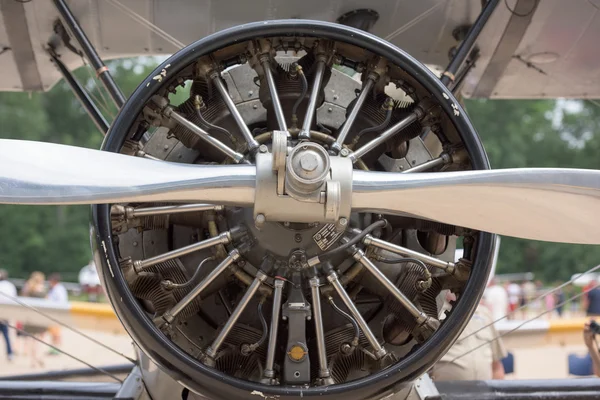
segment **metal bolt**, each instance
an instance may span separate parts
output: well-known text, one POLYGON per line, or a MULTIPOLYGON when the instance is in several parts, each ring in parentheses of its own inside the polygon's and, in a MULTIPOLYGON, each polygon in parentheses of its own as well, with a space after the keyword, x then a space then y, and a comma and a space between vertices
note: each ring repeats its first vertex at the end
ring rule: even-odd
POLYGON ((258 109, 258 105, 256 104, 254 104, 253 107, 253 109, 256 109, 254 110, 258 109))
POLYGON ((334 108, 329 107, 327 111, 330 113, 332 113, 333 109, 334 108))
POLYGON ((265 145, 263 144, 259 146, 259 152, 262 153, 267 153, 268 151, 268 147, 265 145))
POLYGON ((283 225, 286 227, 289 227, 290 226, 290 222, 286 221, 284 223, 283 221, 283 225))
POLYGON ((339 226, 344 227, 346 226, 348 222, 346 218, 343 217, 338 220, 338 222, 339 226))
POLYGON ((256 228, 260 230, 264 225, 266 221, 266 218, 264 214, 258 214, 255 218, 255 224, 256 228))
POLYGON ((295 242, 300 243, 302 240, 302 235, 298 233, 297 233, 294 238, 295 242))
POLYGON ((139 246, 138 245, 138 242, 136 241, 135 241, 131 244, 135 247, 139 246))
POLYGON ((340 155, 343 157, 347 157, 350 153, 350 151, 346 148, 344 148, 340 151, 340 155))
POLYGON ((253 91, 251 89, 248 93, 248 97, 251 97, 253 95, 253 91))
POLYGON ((315 170, 318 166, 318 161, 317 157, 314 153, 310 152, 301 155, 299 161, 300 166, 303 170, 307 172, 311 172, 315 170))
POLYGON ((339 97, 336 93, 333 97, 333 100, 338 100, 339 97))
POLYGON ((164 145, 163 150, 166 151, 169 149, 169 145, 164 145))

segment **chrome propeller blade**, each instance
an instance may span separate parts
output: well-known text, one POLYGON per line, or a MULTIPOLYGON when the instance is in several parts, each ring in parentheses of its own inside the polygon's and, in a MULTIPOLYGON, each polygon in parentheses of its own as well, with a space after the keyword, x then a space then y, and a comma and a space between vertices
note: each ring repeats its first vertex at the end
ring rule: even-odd
POLYGON ((402 174, 379 172, 354 171, 352 202, 353 211, 369 211, 394 214, 404 214, 478 230, 527 239, 569 243, 600 244, 600 171, 572 169, 506 169, 500 170, 402 174))
POLYGON ((0 203, 23 204, 93 204, 127 202, 172 201, 200 201, 209 203, 245 206, 254 204, 255 167, 251 165, 227 165, 218 167, 172 163, 77 147, 30 141, 0 139, 0 203))

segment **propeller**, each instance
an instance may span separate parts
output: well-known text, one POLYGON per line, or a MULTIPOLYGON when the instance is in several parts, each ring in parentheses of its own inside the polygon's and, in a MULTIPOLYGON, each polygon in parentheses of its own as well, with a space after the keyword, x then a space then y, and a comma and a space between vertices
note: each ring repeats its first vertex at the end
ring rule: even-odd
POLYGON ((13 204, 95 204, 129 202, 186 201, 201 200, 209 203, 248 206, 254 204, 255 167, 251 165, 234 165, 208 166, 172 163, 77 147, 42 142, 0 139, 0 203, 13 204))
MULTIPOLYGON (((573 243, 600 244, 600 171, 569 169, 508 169, 497 170, 402 174, 383 172, 353 171, 352 211, 369 211, 381 213, 410 215, 473 229, 529 239, 573 243)), ((250 207, 254 202, 256 170, 253 165, 218 165, 204 166, 157 161, 113 153, 55 144, 16 140, 0 140, 0 204, 88 204, 163 201, 194 201, 250 207)))
POLYGON ((395 214, 401 213, 463 227, 510 236, 542 241, 588 244, 600 244, 600 170, 527 168, 520 169, 485 170, 438 173, 396 174, 384 172, 367 172, 355 170, 353 174, 353 186, 352 205, 353 211, 370 211, 395 214))

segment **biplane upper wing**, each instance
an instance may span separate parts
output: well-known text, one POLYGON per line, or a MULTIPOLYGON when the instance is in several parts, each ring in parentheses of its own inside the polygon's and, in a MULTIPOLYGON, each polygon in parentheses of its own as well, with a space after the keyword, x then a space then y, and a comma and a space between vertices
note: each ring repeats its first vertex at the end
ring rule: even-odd
MULTIPOLYGON (((347 12, 368 7, 379 14, 371 32, 399 46, 426 64, 443 67, 447 64, 449 51, 458 43, 456 36, 473 22, 481 10, 481 0, 308 0, 297 1, 283 0, 69 0, 69 4, 90 39, 104 59, 146 55, 168 55, 178 50, 177 46, 161 37, 139 21, 139 17, 146 19, 182 43, 187 44, 216 31, 247 22, 273 19, 298 18, 334 21, 347 12), (138 19, 128 13, 126 9, 133 11, 138 19)), ((600 0, 505 0, 497 7, 478 42, 479 56, 475 67, 466 79, 463 89, 464 96, 491 98, 549 98, 562 97, 585 98, 600 97, 600 52, 596 51, 600 35, 600 0)), ((46 53, 47 44, 56 34, 59 17, 52 0, 0 0, 0 50, 0 91, 37 91, 50 89, 61 76, 46 53)), ((71 69, 82 65, 82 58, 64 47, 60 49, 61 58, 71 69)))

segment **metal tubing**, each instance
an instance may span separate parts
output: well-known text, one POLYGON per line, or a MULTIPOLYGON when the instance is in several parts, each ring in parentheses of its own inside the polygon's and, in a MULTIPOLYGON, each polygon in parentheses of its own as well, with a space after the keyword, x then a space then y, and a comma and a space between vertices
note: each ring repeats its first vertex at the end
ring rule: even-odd
POLYGON ((310 139, 310 131, 316 111, 316 105, 322 82, 325 69, 325 59, 318 59, 313 83, 308 105, 303 123, 302 128, 299 134, 299 139, 310 139))
POLYGON ((426 171, 435 167, 446 164, 447 163, 446 159, 448 158, 443 155, 439 157, 423 163, 414 167, 408 169, 401 172, 402 173, 409 173, 426 171))
POLYGON ((389 128, 380 135, 348 155, 351 159, 354 164, 362 157, 366 154, 398 133, 402 130, 407 127, 418 119, 417 113, 415 111, 408 115, 408 116, 389 128))
POLYGON ((391 252, 397 254, 414 258, 424 262, 432 266, 449 271, 453 271, 455 267, 454 263, 441 260, 401 246, 376 238, 371 235, 367 235, 363 240, 364 245, 371 245, 391 252))
POLYGON ((259 143, 255 140, 253 136, 240 113, 235 104, 231 98, 225 86, 219 73, 215 72, 210 76, 213 83, 216 87, 224 101, 231 114, 235 120, 251 151, 259 147, 259 143))
POLYGON ((232 264, 240 258, 239 250, 235 249, 230 252, 228 256, 211 271, 207 276, 170 310, 166 312, 163 317, 166 322, 171 323, 178 314, 188 305, 222 273, 232 264))
POLYGON ((419 324, 423 322, 427 319, 427 315, 420 311, 381 271, 367 258, 362 250, 357 250, 353 255, 354 259, 360 263, 394 296, 396 300, 402 304, 417 320, 419 324))
POLYGON ((370 74, 367 79, 367 80, 348 117, 344 123, 341 129, 335 142, 332 147, 337 152, 339 152, 355 120, 363 105, 377 78, 376 74, 370 74))
POLYGON ((446 69, 441 79, 442 83, 447 87, 455 78, 455 76, 463 63, 466 60, 470 53, 481 32, 498 4, 500 0, 488 0, 474 23, 469 30, 466 36, 459 46, 459 48, 446 69))
MULTIPOLYGON (((270 93, 275 114, 278 122, 279 128, 282 131, 287 131, 288 129, 286 124, 285 115, 282 108, 273 76, 270 66, 271 65, 268 57, 264 57, 262 64, 265 75, 270 93)), ((288 136, 290 135, 288 131, 288 136)))
POLYGON ((147 216, 152 215, 157 215, 181 213, 189 212, 208 211, 213 211, 222 210, 223 206, 219 205, 205 204, 186 204, 182 205, 163 206, 140 208, 132 208, 128 213, 128 217, 131 218, 147 216))
POLYGON ((135 154, 137 157, 141 157, 157 161, 164 161, 164 160, 153 156, 149 154, 148 154, 142 150, 138 150, 135 154))
POLYGON ((70 87, 72 91, 77 98, 100 132, 104 135, 108 132, 109 124, 88 94, 62 62, 56 55, 52 49, 49 53, 52 60, 55 63, 63 77, 70 87))
POLYGON ((268 276, 259 270, 257 273, 255 278, 250 286, 221 330, 218 335, 206 351, 207 356, 214 359, 218 351, 239 318, 256 292, 268 276))
POLYGON ((339 281, 337 274, 334 271, 328 274, 327 278, 338 294, 360 327, 364 335, 371 346, 374 349, 376 358, 380 359, 387 354, 387 351, 382 347, 364 319, 339 281))
POLYGON ((270 328, 268 346, 264 375, 266 378, 271 379, 275 377, 274 368, 274 360, 277 341, 278 329, 281 309, 283 286, 284 288, 285 280, 274 278, 274 291, 272 311, 272 319, 270 328))
POLYGON ((122 92, 113 79, 108 69, 103 62, 68 6, 64 0, 54 0, 55 6, 59 12, 63 20, 78 43, 89 61, 95 70, 98 77, 118 108, 122 107, 126 100, 122 92))
POLYGON ((322 316, 322 311, 320 298, 319 279, 315 277, 309 280, 311 290, 313 305, 312 303, 313 309, 317 347, 319 366, 319 378, 326 378, 330 377, 330 372, 327 365, 327 359, 325 341, 325 337, 322 316))
POLYGON ((243 160, 243 155, 237 152, 222 142, 217 139, 213 137, 207 132, 186 118, 174 111, 172 111, 166 114, 177 122, 199 136, 200 137, 226 155, 231 158, 237 163, 243 160))
POLYGON ((231 235, 229 231, 226 231, 214 237, 168 252, 143 260, 138 260, 134 261, 134 267, 136 271, 140 271, 150 266, 184 255, 220 244, 227 244, 231 243, 231 235))

